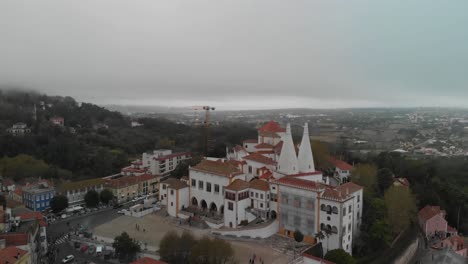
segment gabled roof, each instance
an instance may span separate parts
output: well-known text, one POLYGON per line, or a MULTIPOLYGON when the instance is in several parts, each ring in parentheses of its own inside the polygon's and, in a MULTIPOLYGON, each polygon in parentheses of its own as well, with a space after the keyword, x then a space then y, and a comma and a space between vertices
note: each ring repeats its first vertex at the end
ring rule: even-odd
POLYGON ((249 188, 249 183, 245 181, 240 179, 237 179, 235 180, 227 186, 226 185, 225 190, 238 191, 244 190, 249 188))
POLYGON ((28 252, 15 246, 9 246, 0 250, 0 264, 5 264, 9 263, 10 264, 17 263, 19 258, 23 257, 24 255, 28 253, 28 252))
POLYGON ((269 183, 266 181, 264 180, 254 179, 248 183, 251 189, 254 189, 264 191, 269 191, 269 183))
POLYGON ((272 159, 268 157, 264 156, 259 153, 254 152, 243 158, 243 159, 248 160, 254 161, 257 162, 264 164, 271 165, 276 165, 276 162, 272 159))
POLYGON ((274 179, 273 175, 271 171, 268 171, 266 172, 260 176, 259 175, 259 179, 269 180, 270 179, 274 179))
POLYGON ((353 168, 353 166, 346 162, 345 161, 334 158, 330 158, 330 162, 336 167, 341 170, 352 170, 353 168))
POLYGON ((301 179, 299 178, 289 176, 285 176, 285 177, 278 179, 273 179, 272 181, 273 183, 277 183, 283 185, 289 186, 297 188, 310 190, 317 191, 323 188, 321 184, 313 181, 301 179))
POLYGON ((4 234, 0 234, 0 239, 5 239, 7 248, 9 246, 18 246, 27 245, 28 243, 28 234, 24 233, 2 233, 4 234))
POLYGON ((418 213, 418 217, 423 220, 425 221, 429 220, 435 216, 441 214, 445 215, 445 211, 440 209, 440 206, 436 206, 426 205, 425 207, 421 209, 418 213))
POLYGON ((232 165, 228 163, 223 162, 221 161, 203 160, 195 166, 189 169, 194 170, 222 176, 229 177, 242 174, 238 167, 232 165))
POLYGON ((336 189, 337 190, 342 193, 344 194, 349 193, 347 194, 351 194, 355 192, 359 191, 363 189, 363 187, 352 182, 347 182, 347 183, 337 186, 336 189))
POLYGON ((243 151, 247 152, 247 150, 245 150, 245 148, 239 145, 236 145, 234 148, 235 152, 238 152, 243 151))
POLYGON ((277 122, 270 120, 272 121, 270 121, 262 126, 257 130, 260 132, 280 132, 286 132, 286 129, 281 127, 277 122))
POLYGON ((163 184, 168 184, 169 186, 168 188, 177 190, 185 188, 189 187, 188 186, 186 183, 178 179, 174 178, 169 178, 161 182, 163 184))
POLYGON ((105 183, 105 180, 101 178, 94 178, 92 179, 84 180, 80 181, 70 182, 63 183, 60 187, 59 190, 64 193, 68 191, 83 189, 87 187, 90 187, 103 184, 105 183))

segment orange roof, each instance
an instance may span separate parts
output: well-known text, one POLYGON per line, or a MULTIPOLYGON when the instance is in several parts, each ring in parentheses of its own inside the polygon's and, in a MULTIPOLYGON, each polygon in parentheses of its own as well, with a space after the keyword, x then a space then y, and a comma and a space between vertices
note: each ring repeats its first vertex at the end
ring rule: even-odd
POLYGON ((17 257, 19 256, 20 258, 29 252, 26 251, 21 249, 14 246, 10 246, 2 249, 0 249, 0 264, 5 264, 9 263, 10 264, 17 263, 18 259, 17 257))
POLYGON ((258 143, 258 140, 256 139, 246 139, 248 140, 244 140, 243 143, 258 143))
POLYGON ((248 152, 244 149, 246 148, 241 147, 243 146, 237 145, 234 147, 234 150, 237 152, 241 151, 245 151, 248 152))
POLYGON ((280 137, 277 133, 268 131, 261 131, 260 133, 259 131, 259 135, 262 137, 265 137, 280 138, 280 137))
POLYGON ((19 187, 17 187, 14 192, 16 194, 20 196, 22 196, 23 190, 19 187))
POLYGON ((269 121, 269 122, 265 124, 258 129, 259 132, 286 132, 286 129, 281 127, 279 124, 274 121, 269 121))
POLYGON ((335 189, 344 194, 348 193, 351 194, 358 191, 363 189, 363 187, 352 182, 348 182, 346 183, 336 187, 337 188, 335 189))
POLYGON ((147 171, 147 169, 145 168, 134 168, 130 166, 126 167, 121 170, 124 172, 128 172, 143 173, 147 171))
POLYGON ((445 211, 440 209, 440 206, 436 206, 426 205, 425 207, 421 209, 418 213, 418 217, 423 220, 426 221, 441 213, 445 216, 445 211))
POLYGON ((162 261, 153 259, 148 257, 145 257, 138 259, 135 261, 130 264, 167 264, 167 263, 162 261))
POLYGON ((318 190, 321 186, 322 185, 316 182, 302 179, 290 176, 286 176, 277 180, 273 180, 272 182, 277 183, 283 185, 294 187, 302 189, 313 190, 318 190))
POLYGON ((274 148, 274 146, 270 144, 266 143, 261 143, 259 144, 254 147, 259 149, 272 148, 270 149, 274 148))
POLYGON ((352 170, 353 168, 353 166, 346 162, 335 158, 330 158, 330 162, 336 167, 341 170, 352 170))
POLYGON ((258 177, 261 179, 266 179, 266 180, 270 179, 274 179, 273 174, 269 171, 266 172, 260 176, 258 177))
POLYGON ((255 180, 250 181, 249 186, 250 188, 265 191, 269 191, 269 183, 266 181, 257 179, 253 179, 255 180))
POLYGON ((253 161, 258 162, 264 164, 272 165, 276 165, 276 162, 272 159, 262 155, 259 153, 254 152, 254 153, 249 154, 248 156, 244 157, 244 159, 253 161))
POLYGON ((2 233, 4 234, 0 234, 0 239, 5 239, 6 243, 6 246, 18 246, 27 245, 28 243, 28 234, 24 233, 2 233))
POLYGON ((110 187, 117 188, 121 188, 133 185, 156 178, 156 176, 149 174, 143 174, 139 176, 125 176, 120 178, 114 179, 109 179, 108 182, 110 186, 110 187))
POLYGON ((242 190, 250 188, 249 187, 249 183, 245 181, 240 179, 237 179, 232 182, 232 183, 225 187, 225 190, 238 191, 242 190))
POLYGON ((195 166, 190 168, 197 171, 205 172, 222 176, 231 177, 237 175, 242 174, 238 167, 232 165, 228 163, 221 161, 203 160, 195 166))

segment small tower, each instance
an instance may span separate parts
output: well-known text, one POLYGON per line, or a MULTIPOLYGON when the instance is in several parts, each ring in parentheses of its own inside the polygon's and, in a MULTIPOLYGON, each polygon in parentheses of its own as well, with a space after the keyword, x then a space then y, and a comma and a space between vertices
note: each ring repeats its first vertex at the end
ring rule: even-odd
POLYGON ((313 155, 310 143, 310 139, 308 129, 308 123, 305 123, 303 133, 302 141, 299 149, 298 158, 299 170, 301 173, 308 172, 314 172, 315 170, 313 155))
POLYGON ((295 150, 292 138, 290 125, 288 122, 286 130, 286 133, 283 139, 283 144, 280 155, 278 163, 277 171, 281 173, 286 175, 297 174, 299 171, 298 161, 295 150))

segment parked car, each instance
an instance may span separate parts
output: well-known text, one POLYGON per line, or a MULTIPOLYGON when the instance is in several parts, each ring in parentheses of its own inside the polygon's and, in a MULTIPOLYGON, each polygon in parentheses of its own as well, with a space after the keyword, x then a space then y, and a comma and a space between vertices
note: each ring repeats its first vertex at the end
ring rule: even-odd
POLYGON ((62 263, 68 263, 72 262, 75 258, 73 255, 70 255, 66 256, 66 257, 62 259, 62 263))
POLYGON ((124 214, 125 212, 125 210, 120 210, 116 213, 120 214, 124 214))
POLYGON ((87 253, 90 254, 94 254, 96 250, 96 247, 94 245, 90 245, 90 247, 88 249, 87 253))
POLYGON ((87 244, 83 244, 80 249, 81 252, 83 253, 87 251, 89 247, 87 244))

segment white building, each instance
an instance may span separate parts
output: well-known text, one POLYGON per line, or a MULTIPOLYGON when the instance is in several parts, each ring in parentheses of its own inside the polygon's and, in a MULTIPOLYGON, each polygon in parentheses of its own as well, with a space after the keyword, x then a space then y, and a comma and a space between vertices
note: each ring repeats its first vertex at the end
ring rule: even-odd
POLYGON ((191 153, 187 152, 176 153, 172 153, 173 150, 161 149, 159 150, 154 150, 153 153, 143 153, 141 163, 144 168, 148 168, 149 172, 153 175, 159 176, 163 176, 167 175, 176 168, 179 163, 183 161, 191 158, 191 153))
POLYGON ((339 181, 339 185, 350 181, 351 173, 353 166, 344 161, 338 159, 332 158, 331 161, 335 168, 334 175, 334 176, 339 181))
POLYGON ((180 210, 189 207, 189 186, 183 181, 173 178, 168 178, 160 183, 159 189, 159 193, 160 199, 161 204, 166 206, 168 214, 174 217, 178 217, 180 210))
POLYGON ((20 136, 25 134, 29 134, 31 131, 31 129, 27 127, 28 126, 24 123, 15 123, 11 128, 7 129, 7 132, 15 136, 20 136))
POLYGON ((330 234, 326 239, 325 250, 341 248, 352 254, 352 240, 357 236, 362 216, 362 187, 352 183, 346 183, 337 187, 330 186, 323 179, 323 174, 315 169, 313 155, 310 143, 307 123, 304 127, 302 139, 298 150, 293 142, 289 123, 285 129, 271 121, 259 129, 259 135, 257 140, 247 140, 227 152, 227 160, 204 160, 197 165, 189 169, 189 188, 190 206, 198 208, 203 211, 212 211, 218 215, 223 214, 225 226, 234 229, 240 229, 244 225, 256 219, 262 219, 266 221, 278 221, 278 234, 293 237, 296 229, 304 233, 304 242, 312 244, 317 242, 315 236, 316 232, 325 231, 330 234))

